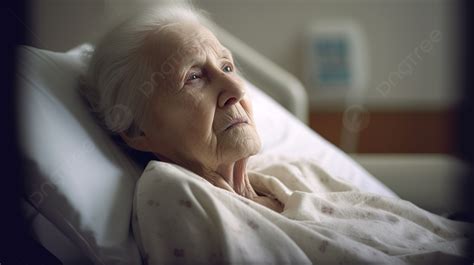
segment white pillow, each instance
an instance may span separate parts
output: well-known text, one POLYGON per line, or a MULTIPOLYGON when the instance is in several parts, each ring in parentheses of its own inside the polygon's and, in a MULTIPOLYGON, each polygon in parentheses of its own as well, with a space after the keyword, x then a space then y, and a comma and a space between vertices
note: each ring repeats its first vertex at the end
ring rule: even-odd
POLYGON ((19 101, 19 109, 21 146, 27 172, 26 185, 26 197, 38 210, 74 243, 96 264, 141 264, 141 259, 130 229, 130 219, 133 194, 136 181, 142 171, 122 152, 101 127, 97 125, 95 120, 88 110, 78 92, 78 78, 85 68, 84 57, 91 47, 86 45, 68 53, 57 53, 24 46, 19 48, 20 55, 18 77, 20 86, 19 101))

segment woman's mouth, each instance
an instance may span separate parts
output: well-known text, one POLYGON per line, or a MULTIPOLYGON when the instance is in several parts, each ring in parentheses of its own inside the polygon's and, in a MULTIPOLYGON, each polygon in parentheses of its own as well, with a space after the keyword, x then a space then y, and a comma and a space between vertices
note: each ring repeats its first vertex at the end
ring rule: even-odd
POLYGON ((241 125, 245 125, 248 124, 248 120, 246 118, 240 117, 238 118, 236 118, 232 120, 226 128, 225 131, 229 130, 230 129, 241 125))

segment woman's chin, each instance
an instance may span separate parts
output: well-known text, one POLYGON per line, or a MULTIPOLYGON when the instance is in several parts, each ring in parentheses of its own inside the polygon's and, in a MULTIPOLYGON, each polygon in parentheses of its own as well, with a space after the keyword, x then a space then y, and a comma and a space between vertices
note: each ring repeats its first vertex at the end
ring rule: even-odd
POLYGON ((228 150, 232 150, 232 153, 234 153, 238 159, 251 156, 256 154, 260 151, 261 147, 261 142, 259 136, 255 133, 256 134, 246 135, 245 139, 240 139, 232 143, 228 149, 228 150))

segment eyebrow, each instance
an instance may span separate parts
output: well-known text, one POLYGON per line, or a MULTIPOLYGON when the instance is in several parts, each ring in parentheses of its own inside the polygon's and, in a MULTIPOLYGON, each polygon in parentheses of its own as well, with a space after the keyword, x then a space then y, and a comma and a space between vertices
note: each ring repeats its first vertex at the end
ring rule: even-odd
MULTIPOLYGON (((219 50, 218 49, 218 54, 217 54, 220 58, 224 58, 233 60, 233 58, 232 53, 226 48, 224 47, 219 50)), ((184 62, 185 67, 187 67, 191 66, 197 61, 196 58, 186 58, 185 57, 184 62)))
POLYGON ((228 56, 226 57, 232 58, 232 53, 226 48, 222 48, 221 51, 221 57, 222 55, 224 56, 228 56))
MULTIPOLYGON (((193 59, 186 59, 184 60, 184 64, 185 66, 180 69, 179 70, 177 74, 175 75, 176 81, 181 82, 183 78, 184 78, 186 73, 185 69, 191 66, 196 62, 195 58, 191 58, 193 59)), ((218 55, 219 57, 229 59, 233 61, 233 57, 231 51, 224 47, 217 51, 220 51, 218 55)))

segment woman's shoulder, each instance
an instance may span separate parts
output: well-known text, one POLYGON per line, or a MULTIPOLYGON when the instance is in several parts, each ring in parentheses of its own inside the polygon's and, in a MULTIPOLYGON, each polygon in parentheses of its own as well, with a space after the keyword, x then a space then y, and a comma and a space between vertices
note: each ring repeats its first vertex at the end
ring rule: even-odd
POLYGON ((252 175, 251 179, 256 183, 260 183, 264 180, 268 183, 270 179, 276 179, 287 187, 290 191, 319 192, 323 192, 349 190, 355 189, 348 182, 344 181, 323 168, 318 160, 310 156, 300 156, 265 154, 257 155, 249 159, 249 172, 253 172, 248 176, 252 175))
POLYGON ((185 168, 178 165, 167 162, 152 160, 147 165, 138 180, 136 190, 151 190, 155 192, 158 190, 169 189, 176 186, 185 186, 189 184, 210 185, 206 180, 193 172, 185 168))
POLYGON ((317 156, 305 155, 299 155, 283 154, 275 153, 277 154, 267 153, 262 153, 264 154, 259 154, 249 157, 247 168, 254 171, 262 171, 266 170, 270 168, 283 168, 281 167, 290 168, 300 168, 309 166, 317 168, 323 170, 320 166, 320 162, 317 156))
POLYGON ((286 182, 288 181, 293 182, 297 179, 301 180, 306 179, 308 174, 329 175, 324 169, 320 167, 318 162, 313 158, 306 156, 297 156, 277 154, 260 154, 249 158, 247 170, 274 177, 286 182))

